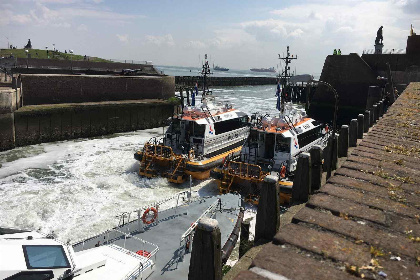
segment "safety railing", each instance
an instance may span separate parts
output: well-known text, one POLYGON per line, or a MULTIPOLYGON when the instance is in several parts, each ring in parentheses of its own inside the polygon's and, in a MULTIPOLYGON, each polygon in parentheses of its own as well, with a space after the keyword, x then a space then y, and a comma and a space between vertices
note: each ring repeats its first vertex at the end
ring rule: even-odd
POLYGON ((189 236, 190 236, 196 227, 198 223, 198 221, 204 217, 206 217, 209 213, 213 213, 217 206, 220 206, 221 208, 221 200, 220 198, 217 200, 207 208, 197 220, 193 223, 191 225, 181 237, 180 243, 181 243, 189 236))

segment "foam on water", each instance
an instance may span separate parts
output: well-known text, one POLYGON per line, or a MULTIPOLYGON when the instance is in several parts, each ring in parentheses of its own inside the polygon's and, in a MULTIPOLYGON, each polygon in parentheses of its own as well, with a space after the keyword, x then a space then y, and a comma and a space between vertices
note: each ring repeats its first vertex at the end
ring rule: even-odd
MULTIPOLYGON (((118 134, 90 139, 81 139, 27 146, 0 153, 0 193, 2 200, 0 207, 0 226, 33 229, 39 229, 46 233, 53 231, 63 240, 75 240, 95 234, 117 225, 118 221, 117 215, 140 208, 185 189, 189 185, 176 186, 161 178, 148 180, 137 175, 139 164, 132 156, 151 137, 163 135, 163 128, 147 130, 118 134)), ((257 112, 275 112, 275 86, 246 86, 242 87, 220 88, 212 90, 219 100, 229 100, 238 108, 248 113, 257 112)), ((211 180, 203 182, 194 182, 194 188, 200 196, 217 194, 217 188, 211 180)))

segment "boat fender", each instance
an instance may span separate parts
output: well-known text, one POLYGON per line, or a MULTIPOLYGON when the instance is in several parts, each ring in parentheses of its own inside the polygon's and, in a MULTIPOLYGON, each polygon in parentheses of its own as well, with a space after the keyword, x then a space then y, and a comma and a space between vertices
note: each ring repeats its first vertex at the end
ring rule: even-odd
POLYGON ((144 224, 150 224, 154 222, 157 217, 158 213, 157 209, 153 207, 149 207, 151 208, 147 208, 144 213, 142 217, 142 220, 144 224), (147 220, 147 216, 150 211, 152 211, 154 214, 152 218, 153 219, 147 220))
POLYGON ((285 178, 286 174, 286 167, 287 166, 283 165, 280 172, 280 176, 281 178, 285 178))
POLYGON ((135 253, 141 256, 145 256, 143 257, 149 258, 150 256, 150 252, 149 252, 145 250, 140 250, 135 253))

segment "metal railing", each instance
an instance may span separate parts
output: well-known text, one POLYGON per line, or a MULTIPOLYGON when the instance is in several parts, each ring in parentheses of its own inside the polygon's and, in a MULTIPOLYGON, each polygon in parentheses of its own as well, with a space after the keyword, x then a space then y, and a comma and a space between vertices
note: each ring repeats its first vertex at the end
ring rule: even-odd
POLYGON ((195 222, 191 224, 191 225, 184 234, 182 234, 180 242, 181 243, 193 232, 197 225, 199 220, 206 216, 210 213, 213 213, 216 207, 220 205, 221 208, 221 200, 219 197, 219 199, 209 206, 195 222))

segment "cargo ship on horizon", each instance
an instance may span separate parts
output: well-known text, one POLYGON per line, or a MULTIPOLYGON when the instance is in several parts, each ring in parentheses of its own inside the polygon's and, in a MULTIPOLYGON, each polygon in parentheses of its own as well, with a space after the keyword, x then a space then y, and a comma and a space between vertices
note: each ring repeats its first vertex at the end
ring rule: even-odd
POLYGON ((257 72, 268 72, 275 73, 276 71, 274 67, 270 67, 272 68, 251 68, 250 71, 257 72))

